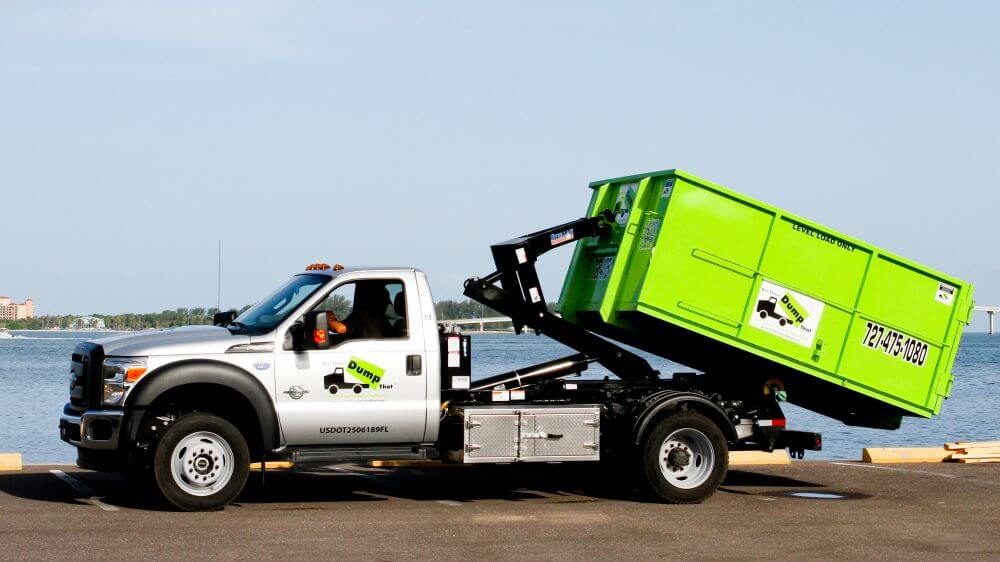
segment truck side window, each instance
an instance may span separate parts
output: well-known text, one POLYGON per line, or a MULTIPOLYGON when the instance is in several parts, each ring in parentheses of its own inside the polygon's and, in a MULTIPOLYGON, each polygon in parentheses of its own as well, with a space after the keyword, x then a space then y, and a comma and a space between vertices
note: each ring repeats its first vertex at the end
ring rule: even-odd
POLYGON ((351 339, 384 339, 408 337, 405 294, 403 282, 398 280, 364 280, 340 285, 329 294, 314 310, 332 313, 330 320, 336 319, 347 329, 343 335, 334 331, 331 324, 331 341, 336 342, 351 339))

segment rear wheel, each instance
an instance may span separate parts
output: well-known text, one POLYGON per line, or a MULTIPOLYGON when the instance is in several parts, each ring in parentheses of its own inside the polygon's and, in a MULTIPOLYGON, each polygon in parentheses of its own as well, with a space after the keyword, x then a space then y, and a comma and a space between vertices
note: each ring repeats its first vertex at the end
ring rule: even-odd
POLYGON ((656 496, 670 503, 699 503, 714 494, 724 478, 728 463, 728 450, 724 435, 718 426, 707 418, 693 411, 684 411, 666 417, 655 426, 645 439, 642 451, 642 465, 647 486, 656 496))
POLYGON ((179 418, 165 433, 157 445, 154 455, 154 473, 157 486, 161 493, 171 504, 185 511, 207 511, 221 509, 239 495, 247 480, 249 469, 249 452, 245 439, 236 427, 224 419, 209 414, 191 414, 179 418))

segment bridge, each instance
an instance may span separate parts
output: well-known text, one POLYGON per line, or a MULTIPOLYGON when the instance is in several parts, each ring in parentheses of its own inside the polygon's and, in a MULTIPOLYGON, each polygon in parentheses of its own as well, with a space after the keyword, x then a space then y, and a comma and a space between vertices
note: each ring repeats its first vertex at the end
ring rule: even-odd
POLYGON ((988 316, 988 320, 989 326, 988 333, 992 335, 995 333, 994 315, 1000 312, 1000 306, 975 306, 973 310, 980 312, 986 312, 988 316))
POLYGON ((472 318, 464 319, 439 320, 438 324, 443 326, 447 330, 451 330, 456 327, 460 329, 465 326, 477 326, 480 332, 485 331, 484 327, 486 324, 505 323, 512 323, 511 318, 504 316, 499 316, 495 317, 472 318))

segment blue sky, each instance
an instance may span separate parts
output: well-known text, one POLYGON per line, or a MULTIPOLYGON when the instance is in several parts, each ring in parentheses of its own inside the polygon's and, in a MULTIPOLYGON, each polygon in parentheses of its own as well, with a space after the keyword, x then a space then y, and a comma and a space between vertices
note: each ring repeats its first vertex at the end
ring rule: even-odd
MULTIPOLYGON (((168 2, 5 2, 0 8, 0 185, 5 237, 0 294, 35 298, 42 313, 151 311, 216 303, 216 240, 225 241, 223 306, 248 304, 310 261, 413 264, 429 272, 436 299, 458 297, 465 277, 490 271, 489 243, 582 215, 593 179, 676 166, 977 284, 977 302, 1000 305, 998 138, 1000 130, 1000 14, 995 4, 954 2, 492 3, 168 2)), ((549 255, 540 266, 549 298, 556 298, 569 251, 549 255)))

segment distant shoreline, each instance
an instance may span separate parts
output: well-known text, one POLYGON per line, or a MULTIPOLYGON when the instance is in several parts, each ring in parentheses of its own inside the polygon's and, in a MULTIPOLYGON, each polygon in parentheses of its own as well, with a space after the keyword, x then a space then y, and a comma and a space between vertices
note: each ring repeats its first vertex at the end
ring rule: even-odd
MULTIPOLYGON (((131 332, 128 330, 100 329, 61 329, 57 330, 45 329, 8 329, 8 331, 13 332, 49 333, 79 332, 88 333, 94 332, 109 333, 124 333, 131 332)), ((143 331, 141 330, 130 330, 133 331, 143 331)))

